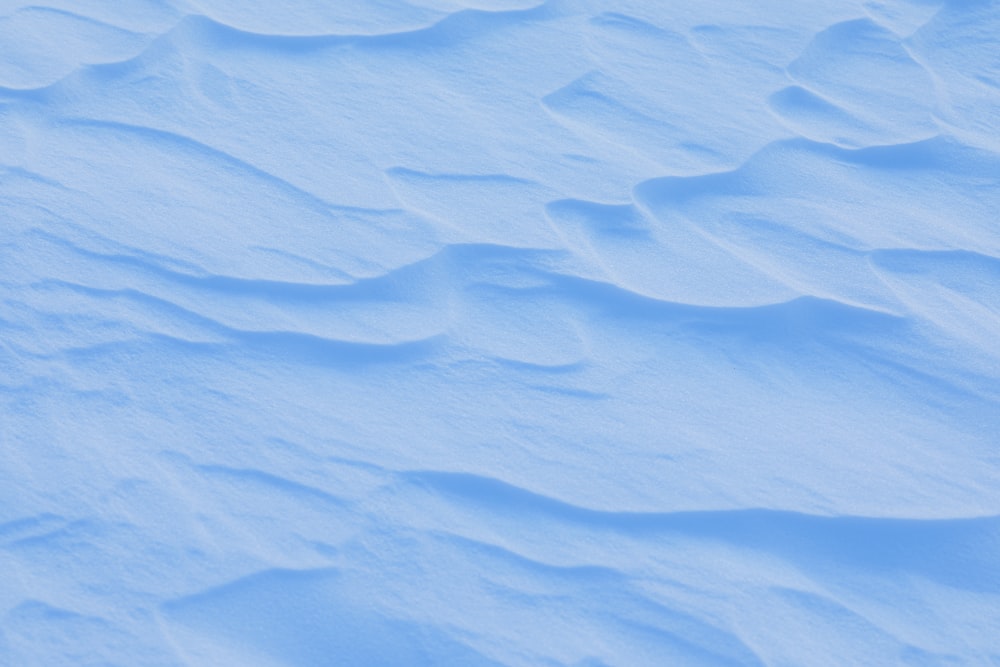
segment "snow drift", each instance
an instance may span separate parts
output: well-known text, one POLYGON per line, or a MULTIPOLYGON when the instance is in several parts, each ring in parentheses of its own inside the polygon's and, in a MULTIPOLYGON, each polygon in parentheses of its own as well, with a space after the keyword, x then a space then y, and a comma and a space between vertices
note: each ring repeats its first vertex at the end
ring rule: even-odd
POLYGON ((0 663, 14 665, 699 665, 1000 664, 1000 5, 994 0, 655 3, 642 0, 424 0, 252 3, 229 0, 0 1, 0 663))

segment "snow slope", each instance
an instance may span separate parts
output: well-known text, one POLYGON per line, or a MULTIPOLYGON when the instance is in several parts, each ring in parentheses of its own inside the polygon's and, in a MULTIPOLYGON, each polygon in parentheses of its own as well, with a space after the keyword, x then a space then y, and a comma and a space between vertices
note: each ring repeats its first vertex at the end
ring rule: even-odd
POLYGON ((997 0, 787 0, 676 2, 641 0, 129 0, 0 0, 0 664, 13 666, 642 665, 998 665, 1000 658, 1000 5, 997 0))

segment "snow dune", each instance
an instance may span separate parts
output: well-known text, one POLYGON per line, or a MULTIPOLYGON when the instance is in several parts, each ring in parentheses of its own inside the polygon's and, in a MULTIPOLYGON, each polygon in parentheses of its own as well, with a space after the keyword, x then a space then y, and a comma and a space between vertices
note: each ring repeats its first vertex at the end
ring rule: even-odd
POLYGON ((855 0, 663 3, 641 0, 295 0, 273 3, 225 0, 0 0, 0 665, 93 665, 1000 665, 1000 4, 995 0, 855 0))

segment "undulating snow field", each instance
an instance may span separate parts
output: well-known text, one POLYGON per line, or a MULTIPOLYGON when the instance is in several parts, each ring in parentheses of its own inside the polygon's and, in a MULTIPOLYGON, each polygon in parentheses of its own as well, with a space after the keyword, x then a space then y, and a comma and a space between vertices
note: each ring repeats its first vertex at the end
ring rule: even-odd
POLYGON ((82 0, 0 0, 0 663, 3 667, 540 665, 619 666, 1000 665, 1000 0, 82 0))

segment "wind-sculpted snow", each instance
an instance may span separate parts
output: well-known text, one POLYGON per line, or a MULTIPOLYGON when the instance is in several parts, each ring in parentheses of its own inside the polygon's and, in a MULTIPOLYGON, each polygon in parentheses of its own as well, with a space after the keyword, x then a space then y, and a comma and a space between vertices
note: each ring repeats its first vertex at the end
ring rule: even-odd
POLYGON ((999 665, 1000 658, 1000 4, 991 0, 652 3, 646 0, 365 0, 246 3, 233 0, 0 1, 0 665, 69 665, 999 665))

